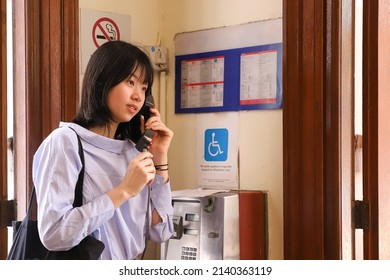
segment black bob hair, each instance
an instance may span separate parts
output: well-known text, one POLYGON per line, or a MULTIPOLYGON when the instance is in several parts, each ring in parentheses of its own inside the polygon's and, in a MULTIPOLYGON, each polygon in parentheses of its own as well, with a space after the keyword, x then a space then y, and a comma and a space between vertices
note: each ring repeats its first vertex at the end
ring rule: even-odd
MULTIPOLYGON (((137 47, 129 43, 122 41, 110 41, 100 46, 92 55, 87 65, 83 81, 80 107, 73 121, 75 123, 87 129, 98 126, 106 126, 108 129, 108 125, 112 120, 112 116, 107 104, 107 97, 109 92, 112 88, 131 76, 139 69, 141 70, 141 75, 143 82, 148 85, 146 95, 150 95, 153 82, 153 67, 147 54, 137 47)), ((136 143, 142 135, 140 126, 142 121, 139 113, 128 122, 119 124, 114 138, 123 140, 129 139, 136 143)))

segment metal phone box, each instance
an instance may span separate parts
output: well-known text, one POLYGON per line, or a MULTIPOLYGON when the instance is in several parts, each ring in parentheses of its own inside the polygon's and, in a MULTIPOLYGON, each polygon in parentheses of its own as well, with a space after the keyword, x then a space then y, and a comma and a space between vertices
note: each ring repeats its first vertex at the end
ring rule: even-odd
POLYGON ((173 197, 172 202, 174 210, 174 227, 175 231, 172 237, 166 242, 161 245, 161 259, 172 260, 232 260, 240 258, 239 219, 239 196, 235 193, 222 192, 203 197, 173 197))

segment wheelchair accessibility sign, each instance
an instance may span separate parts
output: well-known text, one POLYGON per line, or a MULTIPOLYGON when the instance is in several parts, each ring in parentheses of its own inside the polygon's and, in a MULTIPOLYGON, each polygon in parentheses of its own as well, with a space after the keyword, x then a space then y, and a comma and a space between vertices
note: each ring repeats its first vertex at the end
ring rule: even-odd
POLYGON ((213 115, 211 119, 209 114, 200 114, 196 116, 197 120, 196 135, 196 173, 197 171, 196 183, 198 187, 205 188, 239 189, 238 158, 238 113, 223 113, 213 115))
POLYGON ((228 157, 228 139, 229 134, 227 128, 223 128, 219 129, 205 129, 204 146, 204 157, 205 161, 220 161, 218 162, 226 161, 228 157))

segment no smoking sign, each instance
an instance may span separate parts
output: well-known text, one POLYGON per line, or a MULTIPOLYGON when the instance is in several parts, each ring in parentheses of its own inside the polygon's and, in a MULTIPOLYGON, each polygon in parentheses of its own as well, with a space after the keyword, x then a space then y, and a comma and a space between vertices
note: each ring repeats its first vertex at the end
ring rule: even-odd
POLYGON ((105 17, 98 19, 95 23, 92 29, 92 37, 94 44, 97 48, 106 42, 120 40, 120 31, 115 21, 110 18, 106 17, 105 17))
POLYGON ((87 9, 81 9, 81 67, 82 73, 84 73, 89 60, 94 51, 106 42, 111 41, 124 40, 122 41, 130 42, 130 15, 111 13, 98 11, 87 9))

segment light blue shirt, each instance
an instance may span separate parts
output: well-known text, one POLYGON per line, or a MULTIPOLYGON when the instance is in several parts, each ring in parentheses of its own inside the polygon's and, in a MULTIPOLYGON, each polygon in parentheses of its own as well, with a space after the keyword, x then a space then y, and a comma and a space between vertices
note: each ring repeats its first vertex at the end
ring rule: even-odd
MULTIPOLYGON (((146 186, 138 195, 130 199, 115 210, 112 202, 107 193, 121 182, 126 172, 129 162, 139 153, 132 142, 110 139, 90 131, 76 124, 61 122, 60 127, 53 131, 42 143, 34 156, 33 165, 33 180, 36 190, 38 205, 38 220, 40 237, 44 245, 50 250, 67 250, 78 244, 86 236, 91 234, 106 245, 100 259, 133 259, 142 252, 145 246, 147 201, 148 194, 146 186), (82 165, 78 152, 78 143, 76 134, 68 126, 73 128, 80 137, 84 149, 85 167, 83 190, 83 203, 81 207, 73 208, 74 193, 75 187, 82 165)), ((151 210, 156 209, 163 221, 157 225, 150 227, 150 239, 156 242, 161 242, 170 238, 173 232, 171 194, 169 182, 164 184, 163 176, 156 175, 151 187, 151 210)))

